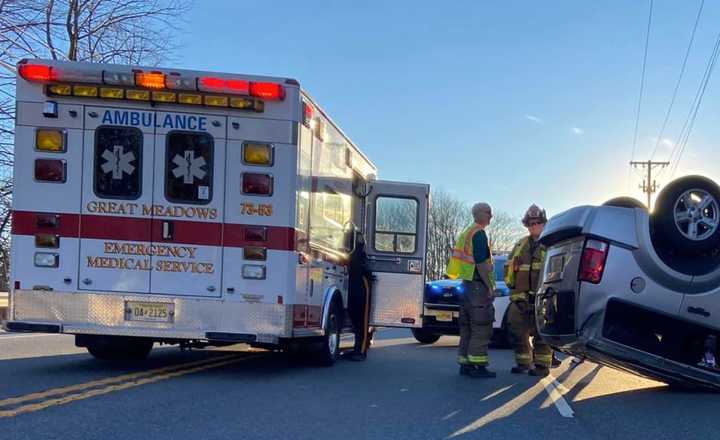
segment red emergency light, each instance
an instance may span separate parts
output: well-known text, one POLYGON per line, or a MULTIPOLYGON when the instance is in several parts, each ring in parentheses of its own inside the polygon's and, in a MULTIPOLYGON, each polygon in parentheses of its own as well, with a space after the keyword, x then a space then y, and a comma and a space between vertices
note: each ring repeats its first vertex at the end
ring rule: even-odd
POLYGON ((250 82, 250 88, 249 86, 251 96, 257 97, 269 100, 283 100, 285 97, 285 93, 284 89, 282 85, 276 83, 264 82, 250 82))
POLYGON ((51 66, 32 64, 20 64, 18 68, 19 73, 22 78, 28 81, 41 82, 49 82, 54 80, 57 78, 56 74, 51 66))

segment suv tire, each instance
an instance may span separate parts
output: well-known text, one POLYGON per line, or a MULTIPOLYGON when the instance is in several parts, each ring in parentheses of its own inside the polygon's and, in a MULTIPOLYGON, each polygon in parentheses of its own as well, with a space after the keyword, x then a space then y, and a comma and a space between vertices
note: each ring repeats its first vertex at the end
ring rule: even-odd
POLYGON ((651 219, 653 242, 667 249, 673 249, 682 254, 692 256, 708 253, 717 249, 720 244, 720 187, 710 179, 700 176, 686 176, 673 181, 664 188, 659 195, 651 219))
POLYGON ((602 206, 608 206, 626 208, 634 208, 647 209, 644 203, 632 197, 622 196, 607 200, 602 206))

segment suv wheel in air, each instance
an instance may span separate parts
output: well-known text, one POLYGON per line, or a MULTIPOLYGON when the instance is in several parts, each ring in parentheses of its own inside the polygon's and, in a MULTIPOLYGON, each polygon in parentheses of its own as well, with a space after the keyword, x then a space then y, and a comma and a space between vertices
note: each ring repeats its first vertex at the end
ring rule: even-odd
POLYGON ((655 243, 661 247, 675 250, 681 254, 695 256, 715 251, 720 244, 720 187, 710 179, 700 176, 686 176, 673 181, 664 188, 659 195, 651 219, 651 224, 655 243))
POLYGON ((608 206, 626 208, 634 208, 647 209, 644 203, 632 197, 622 196, 613 198, 603 203, 603 206, 608 206))

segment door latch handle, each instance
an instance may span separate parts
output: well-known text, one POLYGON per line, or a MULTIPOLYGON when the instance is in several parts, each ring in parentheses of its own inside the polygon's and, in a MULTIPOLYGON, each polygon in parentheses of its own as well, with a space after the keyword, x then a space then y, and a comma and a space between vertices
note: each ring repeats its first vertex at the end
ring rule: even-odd
POLYGON ((711 316, 711 313, 700 307, 688 307, 687 310, 690 313, 697 314, 707 318, 711 316))
POLYGON ((174 226, 173 222, 169 221, 163 221, 162 228, 162 238, 168 240, 166 239, 171 239, 173 238, 174 226))
POLYGON ((386 257, 368 256, 369 260, 374 261, 390 262, 396 264, 401 264, 401 258, 399 257, 386 257))

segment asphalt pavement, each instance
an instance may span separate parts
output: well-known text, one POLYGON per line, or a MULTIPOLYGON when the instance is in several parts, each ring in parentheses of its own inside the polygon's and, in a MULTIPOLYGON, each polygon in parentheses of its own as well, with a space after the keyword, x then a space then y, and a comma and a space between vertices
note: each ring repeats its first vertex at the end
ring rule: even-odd
POLYGON ((221 349, 181 351, 176 347, 156 347, 146 362, 117 364, 98 362, 73 344, 72 336, 0 334, 0 431, 3 439, 261 439, 440 439, 463 438, 522 439, 527 438, 639 439, 720 438, 720 422, 717 411, 720 396, 714 393, 689 393, 672 390, 665 385, 585 362, 576 366, 568 359, 545 380, 508 373, 514 359, 511 350, 490 350, 492 366, 498 373, 497 379, 475 379, 459 376, 454 362, 457 337, 444 337, 434 345, 419 345, 406 330, 381 330, 366 363, 340 362, 328 369, 297 363, 281 353, 253 350, 241 345, 221 349))

